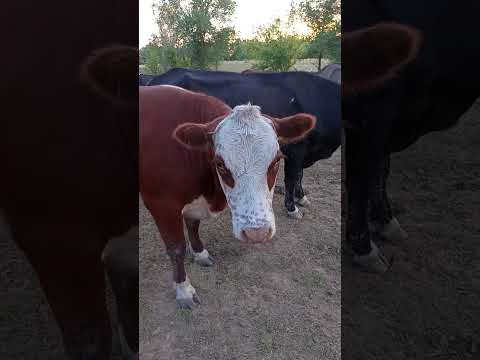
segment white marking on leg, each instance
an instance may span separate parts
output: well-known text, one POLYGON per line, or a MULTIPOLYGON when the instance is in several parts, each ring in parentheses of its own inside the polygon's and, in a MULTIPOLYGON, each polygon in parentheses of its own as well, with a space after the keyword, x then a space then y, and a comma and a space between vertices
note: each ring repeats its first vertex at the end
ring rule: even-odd
POLYGON ((210 254, 209 253, 206 249, 201 250, 203 251, 196 253, 198 252, 193 251, 193 256, 195 261, 208 261, 209 259, 210 254))
POLYGON ((196 294, 196 290, 195 289, 191 284, 189 279, 187 275, 185 282, 178 283, 174 282, 173 285, 176 292, 176 299, 179 300, 188 299, 192 299, 194 294, 196 294))
POLYGON ((294 211, 288 211, 287 209, 288 216, 297 219, 301 219, 303 216, 301 212, 300 211, 296 205, 294 211))
POLYGON ((307 207, 311 205, 311 203, 306 196, 303 196, 301 199, 297 200, 297 203, 302 206, 307 207))

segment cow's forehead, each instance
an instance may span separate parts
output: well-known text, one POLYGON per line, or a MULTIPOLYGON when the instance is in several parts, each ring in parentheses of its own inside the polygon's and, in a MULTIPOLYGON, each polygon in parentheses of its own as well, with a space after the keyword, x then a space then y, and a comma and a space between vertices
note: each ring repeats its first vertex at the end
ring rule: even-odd
POLYGON ((217 154, 223 157, 228 166, 233 166, 248 167, 252 161, 263 168, 264 164, 269 163, 278 151, 279 147, 276 133, 272 125, 271 120, 262 116, 258 107, 245 105, 238 109, 238 107, 233 109, 232 113, 228 116, 218 125, 214 136, 215 150, 217 154))
POLYGON ((239 134, 264 136, 267 134, 275 133, 272 122, 269 118, 262 116, 259 106, 248 104, 246 105, 241 105, 234 107, 231 113, 218 124, 214 132, 217 139, 229 134, 233 135, 233 133, 239 134))

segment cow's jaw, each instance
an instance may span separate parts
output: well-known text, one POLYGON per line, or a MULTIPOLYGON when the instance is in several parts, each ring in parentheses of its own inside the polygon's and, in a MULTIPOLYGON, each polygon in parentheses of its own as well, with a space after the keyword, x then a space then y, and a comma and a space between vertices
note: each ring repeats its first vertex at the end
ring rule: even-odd
POLYGON ((229 171, 233 180, 233 187, 231 181, 226 181, 217 168, 217 174, 232 214, 233 233, 238 240, 245 241, 260 242, 258 234, 248 239, 247 234, 251 234, 253 229, 262 229, 269 232, 261 241, 269 239, 275 234, 275 219, 272 206, 273 194, 273 186, 269 189, 267 182, 267 172, 269 167, 279 151, 277 136, 269 119, 262 117, 258 107, 249 105, 242 105, 233 109, 232 113, 219 124, 214 135, 215 152, 217 157, 223 160, 225 166, 229 171))

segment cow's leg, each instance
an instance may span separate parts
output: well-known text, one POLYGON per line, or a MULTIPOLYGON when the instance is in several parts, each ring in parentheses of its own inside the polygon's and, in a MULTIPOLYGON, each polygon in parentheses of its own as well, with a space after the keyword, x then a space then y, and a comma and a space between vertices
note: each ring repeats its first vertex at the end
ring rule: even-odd
MULTIPOLYGON (((169 241, 166 245, 168 254, 171 260, 173 268, 173 285, 176 292, 176 299, 178 307, 190 309, 196 304, 201 303, 194 288, 191 284, 185 270, 184 262, 186 253, 186 243, 184 239, 182 241, 175 243, 169 241)), ((162 238, 166 236, 166 234, 162 234, 162 238)))
POLYGON ((105 243, 99 235, 90 231, 91 227, 78 224, 68 224, 68 220, 55 216, 58 222, 52 223, 50 219, 35 218, 35 222, 23 219, 15 219, 11 221, 13 236, 16 242, 25 254, 35 270, 43 289, 49 304, 61 330, 64 346, 67 353, 72 359, 82 360, 91 359, 105 360, 110 358, 112 342, 112 331, 106 301, 106 292, 104 268, 100 258, 105 243))
POLYGON ((188 239, 190 243, 192 250, 192 254, 195 262, 203 266, 213 266, 215 262, 214 258, 212 257, 204 246, 200 239, 199 234, 199 230, 200 220, 184 217, 185 226, 187 231, 188 239))
POLYGON ((144 203, 152 215, 157 225, 160 234, 165 244, 167 253, 171 261, 173 269, 173 286, 176 293, 176 300, 178 308, 185 308, 190 309, 196 304, 201 303, 194 288, 191 284, 186 272, 184 263, 187 249, 183 225, 183 217, 181 213, 181 207, 166 207, 164 202, 160 200, 150 200, 147 196, 143 196, 144 203))
POLYGON ((347 239, 351 244, 354 254, 354 262, 368 271, 379 272, 385 272, 388 268, 388 261, 379 250, 373 241, 373 237, 369 230, 368 221, 368 200, 370 189, 370 176, 375 169, 375 159, 368 157, 369 153, 367 145, 363 136, 354 130, 349 129, 345 129, 345 139, 346 183, 348 196, 347 225, 347 239))
POLYGON ((138 337, 139 325, 138 311, 139 287, 138 240, 138 226, 134 226, 126 233, 121 236, 110 239, 103 252, 102 258, 108 278, 109 278, 116 301, 116 307, 119 323, 117 324, 123 356, 132 358, 138 353, 139 349, 138 337))
POLYGON ((288 216, 298 219, 302 219, 302 215, 295 203, 294 192, 295 186, 299 181, 299 177, 303 168, 303 164, 305 153, 305 144, 303 142, 296 144, 289 144, 282 148, 283 153, 286 155, 284 170, 285 194, 285 206, 287 210, 288 216))
POLYGON ((302 186, 303 174, 303 168, 302 168, 299 173, 297 179, 297 181, 295 185, 294 192, 295 202, 299 205, 304 207, 308 207, 312 204, 311 203, 306 196, 302 186))
POLYGON ((401 242, 407 238, 407 234, 401 227, 397 220, 393 215, 387 193, 387 183, 390 167, 390 158, 388 154, 382 162, 380 175, 377 181, 373 185, 372 196, 370 199, 369 209, 371 230, 378 233, 383 239, 394 242, 401 242))

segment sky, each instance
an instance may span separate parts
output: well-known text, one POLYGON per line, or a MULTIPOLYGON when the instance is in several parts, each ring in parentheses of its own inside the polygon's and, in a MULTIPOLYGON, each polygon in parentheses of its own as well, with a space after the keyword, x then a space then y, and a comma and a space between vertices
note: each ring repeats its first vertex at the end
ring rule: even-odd
MULTIPOLYGON (((271 22, 276 18, 286 19, 290 10, 291 0, 236 0, 237 5, 232 24, 239 34, 240 38, 247 38, 252 37, 259 26, 265 25, 271 22)), ((139 43, 140 47, 145 46, 153 33, 158 33, 152 11, 152 5, 156 0, 139 0, 139 43)), ((295 30, 302 34, 308 33, 308 29, 305 24, 297 24, 295 30)))

